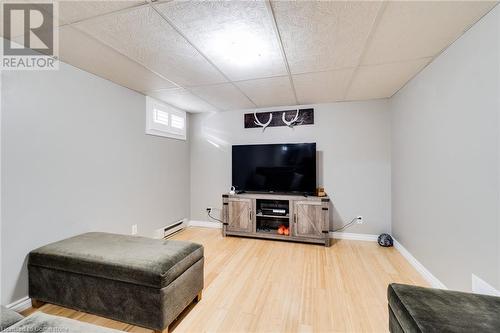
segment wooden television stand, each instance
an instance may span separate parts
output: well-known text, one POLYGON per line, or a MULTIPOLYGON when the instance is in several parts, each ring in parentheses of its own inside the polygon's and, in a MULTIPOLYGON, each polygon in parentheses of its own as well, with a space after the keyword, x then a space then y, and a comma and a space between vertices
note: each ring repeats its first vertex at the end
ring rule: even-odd
POLYGON ((242 194, 222 194, 223 208, 222 212, 223 226, 223 236, 240 236, 291 241, 314 243, 330 246, 329 227, 329 205, 330 199, 325 197, 273 194, 263 194, 246 193, 242 194), (280 229, 287 229, 287 234, 279 233, 280 229))

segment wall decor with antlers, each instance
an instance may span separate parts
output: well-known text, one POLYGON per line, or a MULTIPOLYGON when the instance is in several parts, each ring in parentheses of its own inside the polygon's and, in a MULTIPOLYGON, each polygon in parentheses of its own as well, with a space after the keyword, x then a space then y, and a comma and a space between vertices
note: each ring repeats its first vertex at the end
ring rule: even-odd
POLYGON ((248 113, 244 115, 244 128, 262 128, 263 132, 268 127, 273 127, 286 126, 292 128, 301 125, 309 125, 314 124, 314 108, 310 108, 306 109, 302 109, 278 111, 248 113))

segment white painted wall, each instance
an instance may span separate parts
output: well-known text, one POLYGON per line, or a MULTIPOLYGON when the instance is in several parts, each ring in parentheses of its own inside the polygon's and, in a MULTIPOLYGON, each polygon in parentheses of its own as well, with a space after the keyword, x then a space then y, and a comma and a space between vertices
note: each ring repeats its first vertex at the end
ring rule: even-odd
MULTIPOLYGON (((499 193, 497 207, 499 207, 498 217, 499 217, 497 232, 498 238, 497 248, 498 254, 497 261, 498 259, 497 266, 497 283, 496 285, 498 290, 500 291, 500 230, 500 195, 499 193)), ((494 10, 492 15, 494 20, 496 19, 497 32, 497 36, 500 36, 500 8, 497 4, 497 6, 494 10)), ((497 138, 498 139, 498 143, 497 147, 498 151, 498 162, 500 165, 500 133, 497 138)), ((497 77, 500 81, 500 59, 497 62, 497 77)), ((497 103, 499 110, 498 112, 500 113, 500 94, 497 90, 497 103)), ((500 43, 497 38, 496 47, 497 45, 497 55, 500 55, 500 43)), ((497 180, 500 188, 500 166, 497 171, 498 171, 498 176, 497 180)), ((497 118, 498 123, 498 127, 500 130, 500 114, 497 118)), ((497 80, 497 84, 500 84, 497 80)))
POLYGON ((392 126, 392 229, 394 236, 407 249, 448 288, 470 291, 472 273, 499 289, 500 287, 500 182, 499 177, 500 87, 500 7, 497 6, 427 67, 391 99, 392 126))
POLYGON ((172 139, 145 135, 145 96, 62 63, 59 71, 15 72, 4 72, 2 76, 1 170, 2 186, 1 200, 2 208, 1 243, 2 247, 1 304, 7 304, 27 295, 27 277, 26 262, 28 252, 36 247, 80 233, 95 230, 130 234, 132 224, 138 224, 139 234, 152 235, 154 229, 189 216, 189 142, 172 139))
MULTIPOLYGON (((387 99, 367 102, 351 102, 315 105, 315 125, 298 126, 293 129, 282 127, 267 128, 263 133, 261 129, 244 129, 243 124, 244 111, 236 111, 208 114, 192 115, 190 124, 191 156, 191 220, 208 220, 205 211, 206 206, 221 208, 221 195, 229 190, 231 183, 231 144, 273 143, 316 142, 319 153, 319 184, 324 185, 335 206, 334 216, 335 228, 359 215, 365 216, 365 225, 356 225, 345 231, 374 234, 390 231, 390 116, 387 99)), ((271 110, 284 110, 288 108, 274 108, 271 110)))

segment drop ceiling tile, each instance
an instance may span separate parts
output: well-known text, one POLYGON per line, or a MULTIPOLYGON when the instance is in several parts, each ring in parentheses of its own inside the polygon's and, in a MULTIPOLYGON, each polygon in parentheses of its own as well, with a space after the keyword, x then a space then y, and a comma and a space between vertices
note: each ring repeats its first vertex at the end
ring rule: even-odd
POLYGON ((182 88, 175 88, 177 89, 172 89, 153 91, 145 92, 146 95, 156 98, 165 102, 173 106, 186 111, 195 113, 204 112, 209 112, 218 111, 215 107, 209 104, 202 99, 191 93, 187 90, 182 88))
POLYGON ((339 70, 301 74, 297 75, 293 75, 293 79, 299 104, 304 104, 325 103, 343 100, 351 78, 355 69, 343 69, 339 70))
POLYGON ((378 12, 381 6, 381 2, 375 1, 273 1, 272 3, 278 27, 281 35, 291 72, 295 74, 300 73, 355 67, 358 62, 378 12))
POLYGON ((126 1, 114 1, 59 1, 59 19, 65 23, 70 23, 109 13, 130 7, 136 6, 145 3, 145 1, 136 1, 132 0, 126 1))
POLYGON ((346 97, 347 100, 361 100, 377 98, 385 98, 390 97, 406 84, 407 82, 430 62, 432 57, 404 62, 379 65, 360 66, 354 75, 352 83, 346 97))
POLYGON ((288 76, 282 76, 276 77, 244 81, 236 82, 234 83, 259 107, 266 107, 286 105, 293 105, 297 104, 295 100, 288 76))
POLYGON ((435 56, 462 34, 467 29, 494 6, 496 2, 478 1, 410 1, 406 2, 392 1, 388 4, 374 33, 363 60, 363 64, 380 64, 415 59, 424 57, 435 56))
POLYGON ((82 32, 69 26, 64 26, 59 28, 59 51, 61 60, 74 66, 104 78, 121 85, 137 91, 154 90, 172 88, 176 86, 114 50, 82 32))
POLYGON ((173 1, 156 6, 170 20, 220 69, 232 80, 244 80, 257 78, 283 75, 287 73, 272 22, 264 1, 173 1))
POLYGON ((76 24, 77 27, 149 68, 161 74, 170 80, 182 86, 198 86, 226 82, 225 78, 182 37, 172 28, 149 6, 144 6, 108 16, 99 17, 76 24))
MULTIPOLYGON (((77 0, 69 1, 62 1, 44 0, 45 3, 54 3, 58 6, 54 8, 54 12, 56 19, 56 24, 62 25, 88 19, 95 16, 107 14, 116 11, 141 5, 147 2, 143 0, 134 0, 122 1, 110 0, 88 1, 81 1, 77 0)), ((40 3, 35 3, 31 0, 15 0, 16 3, 32 3, 35 8, 41 9, 45 16, 47 14, 40 5, 40 3)), ((3 7, 1 4, 6 1, 0 1, 0 17, 3 17, 3 7)), ((3 37, 3 24, 0 24, 0 33, 3 37)))
POLYGON ((201 97, 219 109, 224 111, 229 110, 234 110, 251 108, 255 106, 242 92, 233 85, 229 83, 225 83, 223 84, 216 85, 197 87, 191 88, 192 92, 201 97))

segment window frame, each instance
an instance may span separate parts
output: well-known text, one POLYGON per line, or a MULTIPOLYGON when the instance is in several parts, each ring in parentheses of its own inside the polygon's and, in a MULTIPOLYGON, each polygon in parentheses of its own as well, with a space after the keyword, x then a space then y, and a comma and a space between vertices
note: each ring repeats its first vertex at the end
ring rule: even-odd
POLYGON ((171 138, 182 140, 187 140, 187 115, 185 111, 177 109, 167 104, 146 95, 146 123, 145 134, 171 138), (155 116, 156 110, 168 113, 168 125, 155 121, 155 116), (182 118, 185 126, 181 128, 172 127, 172 115, 182 118))

